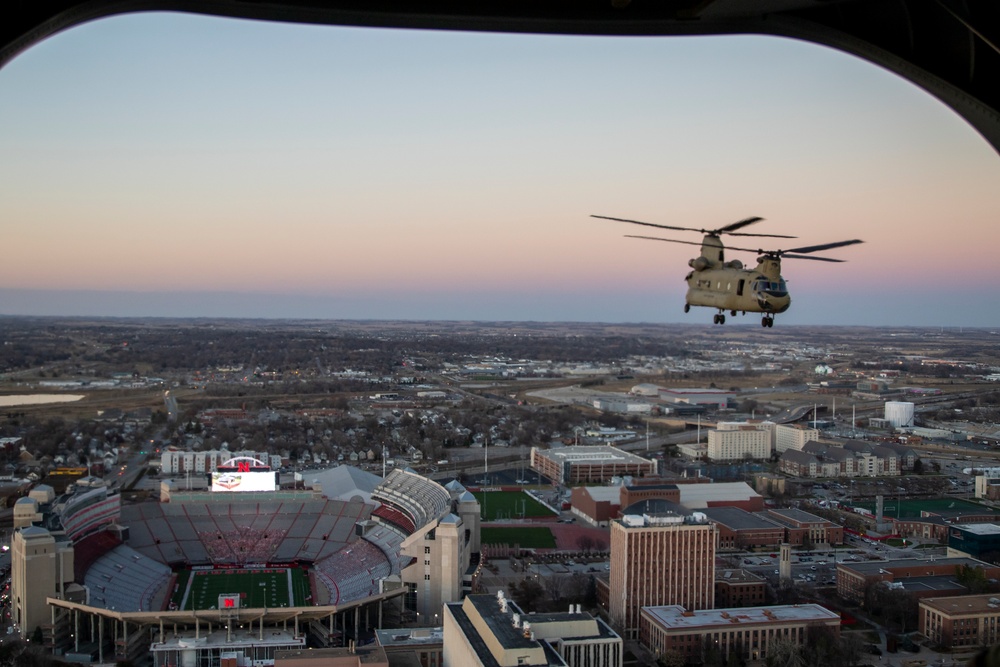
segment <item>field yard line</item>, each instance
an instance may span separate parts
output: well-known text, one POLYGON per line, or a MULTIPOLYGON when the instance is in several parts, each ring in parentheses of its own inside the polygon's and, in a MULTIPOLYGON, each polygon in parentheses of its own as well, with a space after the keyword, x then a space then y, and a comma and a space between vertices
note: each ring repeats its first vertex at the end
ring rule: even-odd
POLYGON ((190 576, 188 578, 185 588, 184 594, 181 602, 179 606, 179 610, 184 610, 186 606, 191 590, 192 586, 195 576, 195 572, 192 571, 190 576))

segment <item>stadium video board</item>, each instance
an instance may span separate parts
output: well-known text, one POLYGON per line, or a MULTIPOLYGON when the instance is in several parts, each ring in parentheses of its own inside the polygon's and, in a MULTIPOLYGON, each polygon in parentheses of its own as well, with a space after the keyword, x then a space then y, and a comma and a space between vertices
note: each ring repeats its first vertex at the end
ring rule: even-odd
POLYGON ((257 472, 241 471, 243 472, 211 472, 211 492, 229 492, 274 491, 276 487, 276 475, 275 471, 257 472))

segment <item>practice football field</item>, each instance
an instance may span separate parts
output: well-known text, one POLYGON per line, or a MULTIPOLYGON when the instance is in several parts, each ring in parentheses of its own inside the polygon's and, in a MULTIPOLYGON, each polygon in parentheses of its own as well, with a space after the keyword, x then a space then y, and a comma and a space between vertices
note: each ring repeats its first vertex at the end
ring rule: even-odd
POLYGON ((553 517, 555 513, 526 493, 519 491, 510 492, 506 491, 478 491, 472 493, 479 502, 485 522, 500 521, 524 518, 543 517, 553 517))
POLYGON ((305 570, 298 568, 266 568, 252 569, 188 570, 179 573, 177 587, 171 600, 178 610, 201 610, 217 608, 220 595, 240 594, 240 608, 270 608, 294 606, 304 606, 310 594, 308 578, 305 570))

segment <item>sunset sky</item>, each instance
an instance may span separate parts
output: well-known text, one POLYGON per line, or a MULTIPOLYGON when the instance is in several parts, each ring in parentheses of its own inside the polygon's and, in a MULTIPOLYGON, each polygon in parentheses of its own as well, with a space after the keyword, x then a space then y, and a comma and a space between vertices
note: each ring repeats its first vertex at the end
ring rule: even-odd
MULTIPOLYGON (((850 324, 1000 327, 1000 157, 964 121, 920 88, 857 58, 811 44, 765 37, 619 38, 528 36, 298 26, 170 14, 142 14, 107 19, 69 30, 34 47, 0 70, 0 196, 5 253, 0 264, 0 314, 683 322, 711 324, 711 309, 682 313, 688 260, 698 248, 623 238, 650 230, 588 217, 595 213, 682 226, 717 227, 754 214, 765 218, 757 231, 797 235, 795 241, 740 240, 754 247, 788 247, 861 237, 866 244, 829 252, 847 264, 786 260, 783 267, 794 304, 775 324, 850 324)), ((699 236, 680 232, 662 235, 697 242, 699 236)), ((729 321, 757 325, 758 315, 729 321)))

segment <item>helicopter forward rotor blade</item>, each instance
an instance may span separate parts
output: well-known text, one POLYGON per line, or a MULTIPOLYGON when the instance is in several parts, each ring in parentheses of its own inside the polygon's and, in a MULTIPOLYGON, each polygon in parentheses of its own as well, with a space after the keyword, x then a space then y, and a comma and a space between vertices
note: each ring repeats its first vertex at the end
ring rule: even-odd
POLYGON ((796 248, 791 248, 785 251, 779 251, 785 256, 789 256, 785 253, 809 253, 863 243, 863 241, 858 239, 844 241, 796 248))
POLYGON ((787 254, 782 254, 782 258, 804 259, 809 260, 842 263, 847 261, 838 259, 814 256, 809 255, 787 254))
POLYGON ((737 230, 755 223, 762 221, 763 217, 753 216, 727 225, 715 231, 718 233, 731 233, 737 230))
POLYGON ((639 239, 669 242, 697 246, 702 246, 702 242, 695 242, 680 240, 637 235, 625 235, 626 238, 635 238, 639 239))
POLYGON ((705 230, 683 227, 666 225, 646 222, 628 219, 597 215, 591 215, 591 217, 596 218, 629 223, 657 228, 681 231, 690 231, 705 232, 705 230))

